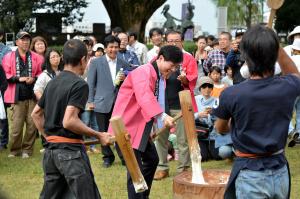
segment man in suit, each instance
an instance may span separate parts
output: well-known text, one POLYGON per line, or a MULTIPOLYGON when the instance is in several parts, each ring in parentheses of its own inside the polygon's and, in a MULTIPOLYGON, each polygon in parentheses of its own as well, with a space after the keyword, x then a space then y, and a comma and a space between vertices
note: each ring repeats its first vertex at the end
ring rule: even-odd
MULTIPOLYGON (((114 36, 110 35, 105 38, 104 43, 106 54, 98 58, 92 60, 89 67, 88 78, 89 92, 88 105, 91 110, 94 110, 100 132, 107 132, 108 128, 109 122, 117 93, 119 88, 121 84, 125 78, 125 74, 121 71, 130 70, 130 66, 127 62, 122 59, 117 58, 117 54, 119 50, 120 40, 114 36)), ((102 146, 102 152, 104 161, 103 166, 106 168, 111 166, 115 158, 113 152, 109 146, 102 146)))

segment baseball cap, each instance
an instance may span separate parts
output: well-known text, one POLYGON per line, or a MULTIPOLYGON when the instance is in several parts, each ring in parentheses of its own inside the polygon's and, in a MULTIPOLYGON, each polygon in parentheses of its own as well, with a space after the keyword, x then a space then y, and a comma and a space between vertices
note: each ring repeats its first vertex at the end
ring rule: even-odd
POLYGON ((31 39, 31 36, 28 32, 24 31, 19 31, 16 36, 16 39, 21 39, 25 37, 27 37, 31 39))
POLYGON ((99 50, 97 49, 100 48, 104 49, 104 45, 102 43, 98 43, 94 45, 92 50, 95 51, 99 50))
POLYGON ((212 79, 210 77, 206 76, 201 76, 203 77, 200 77, 198 81, 199 81, 199 89, 202 85, 206 84, 210 84, 213 85, 214 84, 212 79))

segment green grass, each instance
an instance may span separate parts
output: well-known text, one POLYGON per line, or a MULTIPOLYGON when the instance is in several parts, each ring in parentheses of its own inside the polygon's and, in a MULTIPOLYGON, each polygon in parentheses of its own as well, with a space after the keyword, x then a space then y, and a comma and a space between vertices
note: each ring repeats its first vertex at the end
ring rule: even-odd
MULTIPOLYGON (((23 159, 19 157, 10 159, 12 158, 7 158, 8 150, 0 152, 0 185, 1 191, 5 193, 9 199, 31 199, 38 198, 43 184, 43 173, 41 165, 42 156, 39 152, 40 147, 41 147, 39 138, 35 145, 34 156, 28 159, 23 159)), ((101 167, 102 160, 100 155, 91 154, 90 158, 97 185, 100 191, 102 198, 107 199, 127 199, 126 180, 126 171, 125 167, 121 166, 120 160, 117 157, 115 163, 112 167, 105 169, 101 167)), ((300 147, 298 144, 295 148, 287 148, 286 153, 289 161, 292 175, 292 193, 291 198, 296 199, 300 194, 300 161, 299 157, 300 147)), ((154 199, 168 199, 172 198, 172 180, 176 173, 176 161, 170 161, 170 177, 161 181, 154 181, 150 196, 154 199)), ((231 169, 231 164, 226 161, 210 161, 202 164, 204 169, 214 168, 217 169, 231 169)))

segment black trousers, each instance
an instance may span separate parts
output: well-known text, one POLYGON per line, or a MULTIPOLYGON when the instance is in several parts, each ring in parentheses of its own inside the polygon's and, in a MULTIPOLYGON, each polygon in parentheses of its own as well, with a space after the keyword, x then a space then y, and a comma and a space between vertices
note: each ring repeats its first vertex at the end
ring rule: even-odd
MULTIPOLYGON (((5 147, 8 145, 9 139, 9 128, 8 119, 2 119, 4 120, 0 120, 0 146, 5 147)), ((8 116, 7 112, 8 104, 4 103, 5 113, 6 111, 6 115, 8 118, 8 116)))
MULTIPOLYGON (((111 117, 112 112, 108 113, 101 113, 95 112, 95 114, 98 126, 100 132, 107 132, 109 124, 109 121, 111 117)), ((113 152, 110 147, 111 146, 101 146, 102 151, 103 159, 104 162, 113 163, 115 159, 115 157, 113 152)))
POLYGON ((65 149, 46 149, 44 155, 43 160, 44 180, 44 184, 43 189, 40 196, 40 199, 71 199, 69 198, 84 199, 88 198, 91 199, 101 199, 99 191, 94 180, 94 176, 92 172, 88 156, 84 150, 72 150, 64 148, 65 149))
POLYGON ((219 160, 223 159, 218 155, 218 150, 219 149, 215 148, 215 141, 213 140, 206 140, 198 139, 201 151, 202 161, 207 161, 211 159, 215 160, 219 160))
POLYGON ((146 147, 145 152, 142 152, 138 150, 134 149, 134 151, 139 167, 140 168, 148 187, 148 190, 144 192, 140 193, 136 193, 133 184, 131 177, 127 171, 127 181, 128 199, 148 199, 150 194, 152 183, 156 169, 159 162, 159 158, 154 144, 152 141, 149 141, 146 147))

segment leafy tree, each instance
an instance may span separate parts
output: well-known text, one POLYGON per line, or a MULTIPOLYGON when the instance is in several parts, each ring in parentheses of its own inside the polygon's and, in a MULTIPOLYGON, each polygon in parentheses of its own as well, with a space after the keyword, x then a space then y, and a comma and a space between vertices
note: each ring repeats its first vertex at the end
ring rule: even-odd
POLYGON ((152 15, 162 4, 166 2, 166 0, 109 0, 102 0, 103 3, 110 17, 111 21, 111 27, 119 26, 124 30, 129 30, 137 32, 139 35, 139 39, 141 40, 144 38, 145 28, 147 22, 152 15))
POLYGON ((282 7, 278 10, 276 14, 275 29, 279 32, 288 32, 293 30, 295 26, 300 25, 300 11, 299 13, 300 7, 300 1, 298 0, 285 0, 285 1, 282 7))
POLYGON ((77 21, 75 20, 81 21, 84 15, 84 14, 81 9, 85 8, 89 5, 88 4, 86 0, 38 0, 34 5, 33 11, 37 11, 39 9, 44 9, 48 13, 63 13, 66 17, 63 21, 66 25, 69 24, 73 24, 77 21))
POLYGON ((0 7, 0 24, 4 29, 17 32, 20 29, 24 28, 25 25, 28 20, 31 16, 32 14, 32 10, 34 3, 34 1, 28 0, 3 0, 1 1, 2 5, 0 7))
POLYGON ((61 0, 1 0, 0 13, 0 25, 4 28, 9 31, 17 32, 21 29, 29 30, 32 21, 30 20, 33 16, 35 12, 61 13, 65 15, 66 17, 63 22, 66 24, 73 24, 77 20, 81 20, 84 14, 81 10, 81 8, 85 8, 88 4, 86 0, 67 0, 69 1, 61 0))
POLYGON ((264 0, 213 0, 213 2, 215 2, 218 7, 220 6, 224 6, 228 7, 228 25, 231 26, 245 26, 250 27, 252 23, 255 23, 262 22, 263 14, 262 16, 263 10, 263 6, 264 0))

